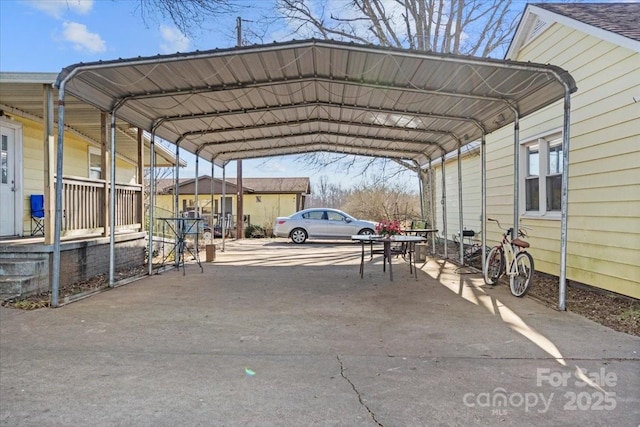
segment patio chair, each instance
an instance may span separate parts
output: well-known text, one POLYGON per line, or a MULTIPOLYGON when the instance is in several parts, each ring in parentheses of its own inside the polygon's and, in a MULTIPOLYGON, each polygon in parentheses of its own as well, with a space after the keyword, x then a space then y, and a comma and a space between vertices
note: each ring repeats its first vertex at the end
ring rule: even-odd
POLYGON ((31 235, 41 234, 44 235, 44 195, 34 195, 30 195, 31 219, 31 235))

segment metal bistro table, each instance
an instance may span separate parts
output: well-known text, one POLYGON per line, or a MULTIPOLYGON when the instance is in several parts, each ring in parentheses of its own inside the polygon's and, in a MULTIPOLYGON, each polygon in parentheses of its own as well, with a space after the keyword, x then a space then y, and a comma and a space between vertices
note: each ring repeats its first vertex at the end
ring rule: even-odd
POLYGON ((417 281, 417 269, 415 265, 415 244, 426 241, 426 238, 419 236, 396 235, 388 237, 377 235, 353 235, 352 240, 361 242, 361 252, 360 275, 363 279, 364 271, 364 267, 365 245, 369 242, 371 254, 373 257, 373 243, 383 243, 383 271, 386 271, 386 266, 388 262, 389 268, 390 280, 393 281, 393 275, 391 257, 393 254, 391 248, 391 243, 400 243, 402 246, 402 255, 409 254, 409 260, 410 273, 415 275, 417 281))
POLYGON ((161 267, 165 265, 165 261, 174 253, 174 266, 179 269, 182 264, 183 274, 186 275, 185 264, 185 251, 192 255, 193 259, 196 261, 200 268, 202 274, 203 268, 199 258, 197 243, 198 237, 200 233, 200 223, 203 218, 194 218, 172 217, 170 218, 158 218, 162 223, 163 235, 169 234, 173 234, 175 238, 173 246, 169 252, 164 256, 161 263, 158 267, 158 272, 161 267), (193 235, 197 244, 194 251, 188 245, 186 240, 189 235, 193 235))

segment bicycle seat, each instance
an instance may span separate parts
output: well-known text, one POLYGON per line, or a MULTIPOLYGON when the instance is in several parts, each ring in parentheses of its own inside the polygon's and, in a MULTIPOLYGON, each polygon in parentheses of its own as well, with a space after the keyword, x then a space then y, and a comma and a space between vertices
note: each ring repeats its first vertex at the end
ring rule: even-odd
POLYGON ((518 238, 514 239, 513 239, 511 243, 516 246, 523 248, 527 248, 531 245, 529 243, 525 241, 518 238))

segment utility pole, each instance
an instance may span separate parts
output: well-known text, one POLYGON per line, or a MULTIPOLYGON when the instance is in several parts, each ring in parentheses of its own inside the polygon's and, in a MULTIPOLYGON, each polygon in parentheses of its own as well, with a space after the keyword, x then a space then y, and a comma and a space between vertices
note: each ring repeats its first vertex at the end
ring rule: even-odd
MULTIPOLYGON (((242 170, 242 160, 238 158, 236 167, 237 171, 237 178, 236 182, 237 190, 237 210, 236 233, 236 239, 242 239, 244 235, 243 195, 244 195, 243 189, 242 170)), ((237 47, 242 47, 242 18, 237 16, 237 47)))

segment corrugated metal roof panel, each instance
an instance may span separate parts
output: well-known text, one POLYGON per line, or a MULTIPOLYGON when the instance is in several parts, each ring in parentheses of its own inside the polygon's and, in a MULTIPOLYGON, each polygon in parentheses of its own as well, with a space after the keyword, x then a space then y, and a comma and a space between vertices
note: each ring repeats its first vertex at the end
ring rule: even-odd
POLYGON ((563 98, 566 88, 576 91, 574 80, 565 71, 553 66, 428 53, 328 41, 309 40, 294 42, 75 65, 63 70, 57 79, 69 93, 109 112, 117 104, 116 116, 148 131, 155 125, 159 136, 220 165, 230 160, 323 150, 413 160, 421 164, 479 138, 483 131, 489 132, 514 121, 516 108, 521 117, 563 98))

